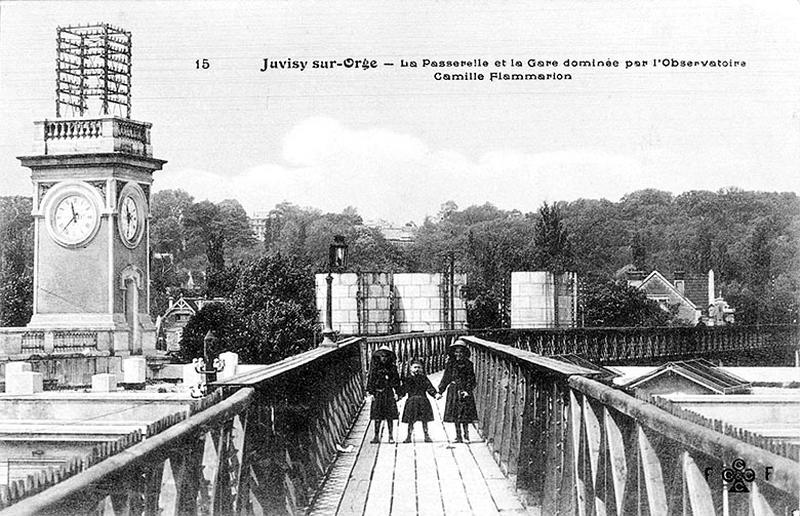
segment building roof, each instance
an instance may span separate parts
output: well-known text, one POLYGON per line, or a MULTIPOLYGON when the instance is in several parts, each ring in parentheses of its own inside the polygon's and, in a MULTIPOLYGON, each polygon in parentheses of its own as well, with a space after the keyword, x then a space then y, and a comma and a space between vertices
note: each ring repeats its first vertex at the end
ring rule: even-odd
POLYGON ((405 227, 400 228, 394 227, 388 227, 386 228, 379 228, 386 240, 392 242, 409 243, 415 241, 415 236, 413 230, 405 227))
POLYGON ((192 315, 196 314, 201 308, 207 304, 218 302, 227 302, 228 298, 214 298, 210 299, 202 297, 181 297, 167 308, 163 316, 165 318, 170 315, 177 313, 189 313, 192 315))
POLYGON ((749 392, 751 383, 735 375, 715 366, 710 362, 704 359, 693 359, 684 361, 669 362, 659 367, 653 371, 633 380, 624 387, 629 388, 637 388, 665 374, 676 374, 717 394, 737 394, 749 392))
MULTIPOLYGON (((673 283, 658 271, 654 270, 642 281, 638 288, 644 290, 649 294, 657 295, 660 293, 666 293, 670 292, 682 299, 695 310, 698 307, 694 302, 685 295, 680 293, 673 283)), ((706 303, 702 303, 700 306, 704 307, 706 303)))
MULTIPOLYGON (((708 275, 700 274, 683 274, 684 286, 684 297, 688 298, 696 307, 703 308, 708 306, 708 275)), ((675 284, 675 275, 674 272, 670 279, 673 285, 675 284)))

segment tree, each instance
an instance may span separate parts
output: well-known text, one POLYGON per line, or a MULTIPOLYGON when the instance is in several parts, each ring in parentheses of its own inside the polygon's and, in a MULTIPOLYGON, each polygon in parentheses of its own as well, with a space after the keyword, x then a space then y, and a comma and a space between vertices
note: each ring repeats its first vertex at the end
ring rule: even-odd
POLYGON ((632 262, 638 270, 645 270, 646 264, 646 248, 639 233, 635 233, 631 241, 631 252, 632 262))
POLYGON ((535 248, 535 260, 537 268, 560 274, 564 272, 572 265, 573 257, 567 230, 563 225, 561 211, 556 204, 549 206, 546 201, 539 210, 539 217, 535 226, 534 242, 535 248))
POLYGON ((216 205, 207 200, 190 205, 184 212, 183 223, 190 246, 203 249, 206 260, 206 282, 208 297, 231 295, 234 282, 230 278, 237 272, 226 265, 225 255, 233 253, 235 249, 254 246, 255 240, 245 211, 236 200, 226 200, 216 205))
POLYGON ((151 208, 150 229, 151 255, 150 259, 151 299, 151 316, 156 317, 167 310, 171 293, 180 290, 181 280, 189 276, 185 268, 185 257, 198 253, 187 247, 186 231, 182 223, 185 211, 193 204, 193 197, 183 190, 165 190, 154 193, 151 208))
POLYGON ((624 327, 647 326, 665 326, 674 320, 673 315, 665 310, 655 301, 648 299, 643 291, 629 286, 623 281, 609 281, 597 278, 589 279, 584 288, 584 312, 583 317, 585 327, 624 327))
POLYGON ((257 243, 251 227, 247 213, 238 201, 233 199, 227 199, 218 203, 219 213, 225 232, 225 253, 231 253, 234 249, 243 247, 248 248, 252 247, 257 243))
POLYGON ((247 350, 243 351, 243 360, 269 363, 309 349, 314 345, 315 339, 317 313, 315 305, 315 288, 314 277, 309 268, 298 264, 291 258, 275 253, 263 257, 251 263, 242 271, 233 296, 233 307, 247 331, 247 350))
POLYGON ((558 298, 563 275, 573 264, 573 256, 568 234, 562 223, 561 211, 556 204, 549 206, 545 201, 539 211, 539 218, 536 224, 534 237, 535 251, 535 261, 538 269, 548 271, 553 275, 554 285, 553 293, 554 321, 556 327, 560 326, 560 318, 558 298))
POLYGON ((0 326, 23 326, 28 323, 32 314, 33 284, 33 217, 31 216, 32 202, 30 198, 16 196, 14 197, 0 197, 0 326))
POLYGON ((218 206, 207 200, 189 206, 184 213, 183 223, 190 245, 203 249, 207 262, 206 268, 207 288, 209 297, 217 295, 218 285, 217 281, 218 275, 223 273, 225 266, 224 256, 225 234, 224 223, 218 206))
POLYGON ((181 358, 188 360, 201 356, 203 352, 203 340, 208 330, 213 330, 218 339, 217 346, 211 353, 215 356, 224 351, 237 352, 242 363, 271 363, 314 347, 316 330, 315 286, 313 276, 307 267, 300 266, 290 258, 275 254, 269 254, 245 266, 241 272, 230 303, 212 303, 204 306, 189 322, 185 328, 181 342, 181 358))
POLYGON ((530 243, 533 237, 533 226, 530 221, 505 212, 501 217, 473 224, 468 228, 462 269, 468 274, 469 286, 466 293, 469 323, 471 328, 494 327, 507 327, 510 323, 510 299, 511 289, 510 278, 513 271, 530 270, 533 260, 533 249, 530 243))
POLYGON ((204 357, 204 340, 208 331, 212 331, 217 338, 215 346, 208 350, 210 357, 217 357, 221 352, 230 351, 239 353, 241 357, 247 357, 249 352, 248 347, 247 335, 239 315, 229 303, 216 302, 204 305, 189 321, 184 328, 180 343, 179 359, 188 362, 196 358, 204 357))
POLYGON ((182 259, 182 254, 186 251, 186 237, 182 223, 185 211, 193 204, 193 197, 183 190, 165 190, 154 193, 152 202, 150 226, 151 249, 159 253, 171 253, 176 260, 182 259))

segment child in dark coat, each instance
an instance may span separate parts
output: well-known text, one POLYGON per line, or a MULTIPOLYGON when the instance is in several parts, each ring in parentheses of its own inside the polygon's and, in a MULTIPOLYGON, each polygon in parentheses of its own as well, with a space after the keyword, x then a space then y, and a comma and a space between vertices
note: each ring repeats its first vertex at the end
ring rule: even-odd
POLYGON ((473 364, 469 359, 469 349, 462 340, 458 340, 448 347, 448 359, 439 388, 439 392, 447 391, 445 409, 443 417, 443 422, 451 422, 455 424, 456 435, 455 442, 462 442, 462 428, 464 439, 469 443, 469 424, 477 419, 477 412, 473 392, 476 385, 476 381, 473 364))
POLYGON ((435 396, 437 399, 441 397, 425 374, 423 363, 417 359, 410 362, 411 374, 403 379, 402 386, 402 392, 408 395, 403 411, 402 422, 407 423, 408 427, 407 436, 404 442, 410 444, 415 422, 421 421, 425 442, 432 442, 428 432, 428 423, 434 419, 432 407, 427 395, 435 396))
POLYGON ((388 442, 393 444, 393 425, 398 416, 397 404, 398 394, 400 387, 400 380, 396 365, 396 354, 387 347, 381 347, 373 353, 366 389, 368 395, 372 397, 370 417, 374 422, 374 437, 371 443, 380 443, 381 429, 381 421, 386 419, 388 432, 388 442))

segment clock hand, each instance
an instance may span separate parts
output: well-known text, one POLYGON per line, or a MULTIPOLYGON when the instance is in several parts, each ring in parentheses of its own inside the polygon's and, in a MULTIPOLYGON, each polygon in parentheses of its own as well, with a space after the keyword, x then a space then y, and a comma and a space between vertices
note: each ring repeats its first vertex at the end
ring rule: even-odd
POLYGON ((66 229, 71 223, 76 221, 77 220, 73 217, 62 227, 62 231, 65 231, 66 229))

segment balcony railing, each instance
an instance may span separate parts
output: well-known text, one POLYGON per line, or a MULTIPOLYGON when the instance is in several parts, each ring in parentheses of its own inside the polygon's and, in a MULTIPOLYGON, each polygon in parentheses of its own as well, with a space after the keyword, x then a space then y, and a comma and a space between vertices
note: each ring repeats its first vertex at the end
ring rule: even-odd
POLYGON ((152 150, 150 139, 150 130, 151 124, 117 117, 107 116, 108 117, 90 118, 58 119, 35 122, 36 128, 35 153, 42 155, 79 154, 102 152, 120 152, 142 156, 152 157, 152 150))

